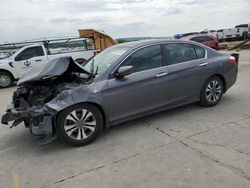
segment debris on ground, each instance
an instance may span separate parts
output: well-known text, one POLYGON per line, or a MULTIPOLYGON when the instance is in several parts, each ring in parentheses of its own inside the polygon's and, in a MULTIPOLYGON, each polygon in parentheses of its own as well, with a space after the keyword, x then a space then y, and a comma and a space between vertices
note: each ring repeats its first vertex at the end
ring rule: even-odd
POLYGON ((234 50, 239 51, 245 49, 250 49, 250 38, 244 41, 227 42, 223 42, 219 43, 219 49, 222 50, 234 50))

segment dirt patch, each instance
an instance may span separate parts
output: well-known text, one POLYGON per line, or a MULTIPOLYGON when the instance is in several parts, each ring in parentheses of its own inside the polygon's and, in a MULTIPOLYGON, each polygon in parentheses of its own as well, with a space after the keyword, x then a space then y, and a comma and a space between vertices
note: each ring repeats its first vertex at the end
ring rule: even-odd
POLYGON ((241 41, 227 42, 223 42, 219 43, 219 49, 224 50, 237 50, 250 49, 250 39, 249 39, 245 41, 241 41))

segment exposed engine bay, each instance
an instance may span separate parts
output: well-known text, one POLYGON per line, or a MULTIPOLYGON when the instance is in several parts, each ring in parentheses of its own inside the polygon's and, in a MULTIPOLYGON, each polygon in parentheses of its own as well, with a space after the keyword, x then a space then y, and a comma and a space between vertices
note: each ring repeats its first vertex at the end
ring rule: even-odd
POLYGON ((86 79, 82 78, 80 78, 77 74, 73 73, 69 73, 71 74, 62 75, 57 78, 51 79, 50 80, 45 82, 43 81, 34 82, 25 84, 21 86, 14 92, 13 97, 13 103, 15 108, 16 108, 20 107, 20 103, 21 99, 25 100, 30 107, 42 105, 48 102, 57 96, 57 94, 65 90, 70 89, 79 85, 86 84, 88 83, 86 79))
POLYGON ((86 71, 81 67, 73 61, 72 57, 61 57, 50 62, 39 72, 36 70, 32 70, 28 72, 19 81, 17 90, 13 94, 13 100, 2 117, 2 124, 7 124, 12 121, 13 121, 11 128, 16 126, 21 123, 24 122, 25 127, 29 128, 32 134, 39 136, 45 140, 40 139, 42 144, 47 142, 49 139, 53 139, 56 137, 55 132, 55 127, 53 127, 54 121, 54 117, 55 113, 51 108, 46 107, 46 103, 57 97, 62 99, 65 92, 73 88, 91 83, 94 78, 93 74, 86 71))

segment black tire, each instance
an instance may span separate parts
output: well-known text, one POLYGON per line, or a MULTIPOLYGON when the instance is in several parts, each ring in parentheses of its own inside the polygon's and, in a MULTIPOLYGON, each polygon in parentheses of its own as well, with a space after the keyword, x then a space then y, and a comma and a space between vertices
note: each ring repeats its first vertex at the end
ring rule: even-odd
MULTIPOLYGON (((96 106, 90 104, 86 104, 82 103, 81 104, 77 104, 70 107, 64 110, 58 114, 56 127, 58 132, 59 138, 68 144, 77 146, 81 146, 86 145, 93 141, 93 140, 97 138, 103 127, 103 118, 102 114, 96 106), (87 111, 91 114, 91 112, 93 116, 88 117, 92 118, 92 122, 96 122, 95 128, 92 133, 91 129, 85 128, 91 126, 89 124, 88 126, 89 120, 85 121, 83 120, 89 115, 85 115, 83 111, 80 115, 83 119, 81 120, 85 122, 80 125, 76 125, 77 128, 68 129, 68 127, 73 126, 75 118, 74 120, 70 120, 72 116, 68 114, 72 112, 80 113, 80 109, 83 109, 87 111), (77 139, 78 135, 79 133, 80 135, 81 139, 77 139), (72 125, 68 125, 70 121, 72 125), (70 133, 68 132, 73 132, 69 135, 70 133), (67 129, 67 133, 66 131, 65 129, 67 129), (89 134, 88 136, 88 132, 90 132, 89 134), (73 131, 71 130, 76 129, 73 131), (83 136, 84 133, 85 136, 83 136)), ((79 113, 77 118, 78 120, 81 119, 81 118, 78 119, 79 116, 79 113)), ((78 123, 79 124, 79 120, 78 123)))
POLYGON ((83 58, 79 58, 75 60, 77 63, 81 65, 85 63, 86 61, 87 60, 83 58))
POLYGON ((200 105, 205 107, 209 107, 214 106, 217 104, 218 104, 222 97, 224 89, 224 86, 222 80, 217 76, 212 76, 206 81, 202 88, 200 96, 200 105), (213 89, 210 89, 211 88, 213 89), (209 91, 210 90, 212 91, 209 91))
POLYGON ((14 81, 14 80, 13 76, 9 73, 5 71, 0 71, 0 88, 7 88, 13 85, 14 81))

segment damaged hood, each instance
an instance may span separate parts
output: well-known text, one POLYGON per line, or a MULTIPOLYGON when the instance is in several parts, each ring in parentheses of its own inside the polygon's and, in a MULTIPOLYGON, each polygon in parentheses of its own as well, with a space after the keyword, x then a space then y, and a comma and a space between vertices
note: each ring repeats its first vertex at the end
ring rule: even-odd
POLYGON ((22 78, 20 78, 17 84, 20 85, 21 85, 28 82, 40 81, 48 79, 54 77, 59 76, 63 74, 73 72, 80 73, 84 73, 88 75, 92 75, 93 74, 85 70, 70 57, 60 57, 49 61, 44 66, 40 67, 35 67, 31 68, 28 72, 26 72, 22 78))

